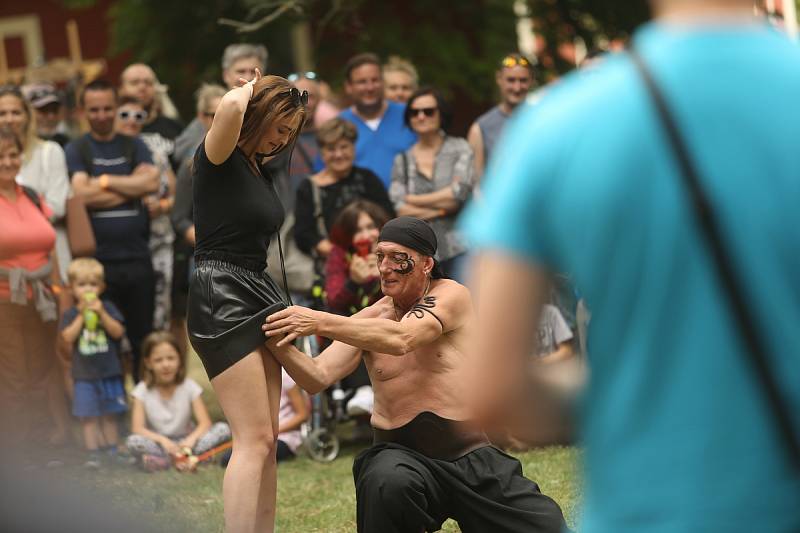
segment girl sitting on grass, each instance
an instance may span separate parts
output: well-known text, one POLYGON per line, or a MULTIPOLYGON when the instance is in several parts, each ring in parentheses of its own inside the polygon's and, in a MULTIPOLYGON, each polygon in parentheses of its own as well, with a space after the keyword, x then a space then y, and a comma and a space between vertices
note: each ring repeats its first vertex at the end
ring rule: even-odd
POLYGON ((125 442, 130 453, 140 459, 140 463, 146 470, 151 471, 169 468, 174 458, 186 454, 190 449, 192 455, 199 455, 231 439, 230 427, 224 422, 212 423, 202 397, 202 388, 194 380, 186 377, 186 355, 181 350, 174 336, 167 332, 153 332, 142 343, 142 367, 140 372, 144 379, 132 390, 131 433, 125 442))

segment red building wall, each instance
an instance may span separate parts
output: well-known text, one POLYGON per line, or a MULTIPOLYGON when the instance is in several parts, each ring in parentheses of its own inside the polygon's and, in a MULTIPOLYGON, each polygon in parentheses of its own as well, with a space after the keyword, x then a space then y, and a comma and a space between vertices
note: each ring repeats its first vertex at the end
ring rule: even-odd
MULTIPOLYGON (((116 83, 127 61, 126 56, 108 57, 109 49, 111 24, 108 17, 108 12, 113 0, 98 0, 94 6, 82 9, 66 10, 59 0, 5 0, 0 3, 0 21, 7 17, 27 15, 38 15, 44 48, 45 62, 57 58, 69 58, 69 50, 65 23, 72 18, 77 22, 83 60, 106 59, 108 67, 105 77, 116 83)), ((10 69, 25 66, 24 52, 20 40, 11 38, 5 40, 6 49, 10 69)))

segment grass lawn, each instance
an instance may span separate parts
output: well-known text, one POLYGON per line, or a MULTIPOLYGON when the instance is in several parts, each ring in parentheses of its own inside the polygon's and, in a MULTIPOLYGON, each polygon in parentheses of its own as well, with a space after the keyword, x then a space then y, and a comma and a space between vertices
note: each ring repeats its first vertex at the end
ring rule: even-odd
MULTIPOLYGON (((204 466, 193 474, 183 474, 173 471, 150 474, 128 467, 116 467, 93 472, 85 471, 68 460, 68 466, 58 470, 58 474, 89 488, 100 491, 122 507, 136 510, 138 515, 150 518, 169 532, 223 532, 221 487, 224 470, 217 465, 204 466)), ((338 459, 328 464, 317 463, 303 455, 279 466, 277 530, 283 532, 355 532, 355 494, 351 473, 353 458, 366 444, 344 444, 338 459)), ((575 527, 579 490, 576 469, 579 453, 575 448, 554 447, 513 454, 522 462, 525 474, 537 482, 544 493, 552 497, 562 506, 570 526, 575 527)), ((221 413, 199 362, 193 357, 188 374, 206 389, 205 398, 213 419, 221 418, 221 413)), ((448 520, 442 531, 460 531, 455 523, 448 520)), ((345 426, 342 431, 345 438, 349 428, 345 426)))

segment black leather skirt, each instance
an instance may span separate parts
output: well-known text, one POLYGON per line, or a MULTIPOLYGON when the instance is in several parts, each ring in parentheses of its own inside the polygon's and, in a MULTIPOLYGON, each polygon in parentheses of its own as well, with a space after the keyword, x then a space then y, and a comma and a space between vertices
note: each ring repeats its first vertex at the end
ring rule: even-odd
POLYGON ((213 259, 198 259, 189 290, 187 317, 187 324, 190 342, 202 361, 209 378, 213 378, 264 344, 266 339, 261 327, 268 315, 286 307, 281 290, 266 272, 253 270, 224 261, 213 259))

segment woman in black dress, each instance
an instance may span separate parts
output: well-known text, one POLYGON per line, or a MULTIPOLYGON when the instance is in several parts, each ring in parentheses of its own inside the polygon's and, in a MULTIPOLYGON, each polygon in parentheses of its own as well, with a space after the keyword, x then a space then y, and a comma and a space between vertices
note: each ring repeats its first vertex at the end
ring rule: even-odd
POLYGON ((275 442, 278 431, 278 416, 281 387, 281 369, 265 346, 261 325, 268 314, 285 305, 280 289, 265 271, 268 244, 283 222, 284 211, 265 163, 284 150, 291 150, 304 120, 306 95, 299 93, 286 79, 275 76, 262 77, 258 71, 255 78, 227 92, 221 100, 210 129, 195 155, 193 172, 196 243, 195 253, 196 269, 191 281, 188 308, 189 341, 201 358, 233 433, 233 453, 226 471, 223 487, 225 526, 227 532, 274 531, 276 484, 275 442))

